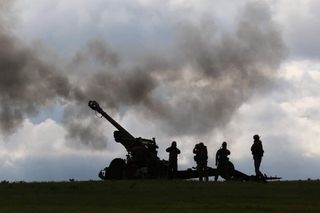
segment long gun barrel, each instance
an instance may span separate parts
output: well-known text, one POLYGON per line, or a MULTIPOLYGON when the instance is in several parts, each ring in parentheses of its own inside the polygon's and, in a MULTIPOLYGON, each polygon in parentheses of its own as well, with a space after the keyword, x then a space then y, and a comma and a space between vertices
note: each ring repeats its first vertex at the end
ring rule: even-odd
POLYGON ((102 109, 100 108, 99 104, 95 101, 90 100, 88 103, 88 106, 93 110, 99 113, 106 119, 116 128, 123 134, 125 134, 126 137, 131 139, 135 139, 135 137, 133 136, 125 129, 112 118, 102 109))

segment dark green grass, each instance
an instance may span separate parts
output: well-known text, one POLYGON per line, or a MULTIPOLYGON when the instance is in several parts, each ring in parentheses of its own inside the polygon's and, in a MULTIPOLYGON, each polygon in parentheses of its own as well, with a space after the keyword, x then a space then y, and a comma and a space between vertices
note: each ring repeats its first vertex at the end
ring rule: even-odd
POLYGON ((0 184, 0 212, 320 212, 320 181, 300 181, 261 183, 223 182, 216 183, 214 182, 203 183, 195 181, 166 181, 117 181, 75 182, 55 183, 51 182, 45 183, 4 183, 0 184))

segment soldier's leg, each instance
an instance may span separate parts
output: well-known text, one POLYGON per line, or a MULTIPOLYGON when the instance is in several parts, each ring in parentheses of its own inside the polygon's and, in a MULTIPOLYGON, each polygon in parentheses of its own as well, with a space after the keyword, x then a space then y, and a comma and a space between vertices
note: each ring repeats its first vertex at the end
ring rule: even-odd
POLYGON ((202 161, 200 166, 201 168, 201 180, 205 179, 203 180, 208 181, 207 166, 207 162, 206 161, 202 161))
POLYGON ((172 178, 171 169, 169 166, 167 173, 168 180, 169 179, 171 179, 172 178))
POLYGON ((173 177, 173 166, 171 161, 169 161, 168 174, 168 179, 172 179, 173 177))
POLYGON ((216 182, 218 179, 218 177, 221 173, 221 166, 219 163, 216 170, 215 179, 216 182))
POLYGON ((199 181, 203 181, 203 171, 201 163, 198 163, 197 168, 198 173, 199 177, 199 181))
POLYGON ((216 172, 214 180, 217 181, 218 179, 218 175, 219 177, 217 169, 216 172))
POLYGON ((260 158, 258 164, 258 173, 260 178, 263 179, 264 179, 264 177, 261 171, 260 172, 260 167, 262 160, 262 158, 260 158))
POLYGON ((173 164, 173 172, 172 177, 175 178, 176 178, 177 170, 177 164, 176 160, 173 164))
POLYGON ((203 181, 203 168, 204 167, 200 166, 200 170, 199 179, 201 181, 203 181))
POLYGON ((262 173, 260 171, 261 160, 263 159, 260 158, 255 158, 254 160, 255 172, 257 177, 261 177, 262 175, 262 173))
POLYGON ((205 181, 209 181, 208 172, 207 165, 205 165, 204 170, 205 181))

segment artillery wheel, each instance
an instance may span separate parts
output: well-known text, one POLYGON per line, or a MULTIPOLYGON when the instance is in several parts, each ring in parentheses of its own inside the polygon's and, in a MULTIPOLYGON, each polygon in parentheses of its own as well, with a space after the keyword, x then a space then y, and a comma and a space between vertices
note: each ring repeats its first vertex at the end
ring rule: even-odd
POLYGON ((108 168, 107 173, 108 179, 122 179, 124 178, 125 170, 126 165, 125 160, 118 158, 116 158, 112 160, 108 168))

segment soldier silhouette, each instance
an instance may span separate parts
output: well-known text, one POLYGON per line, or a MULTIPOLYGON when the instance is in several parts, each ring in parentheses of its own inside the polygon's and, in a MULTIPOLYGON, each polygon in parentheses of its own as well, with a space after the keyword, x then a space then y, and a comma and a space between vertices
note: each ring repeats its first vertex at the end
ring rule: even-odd
POLYGON ((227 148, 227 143, 225 142, 223 142, 221 147, 216 153, 216 162, 217 170, 215 176, 215 181, 219 180, 218 179, 218 176, 223 174, 227 172, 227 164, 229 160, 228 155, 230 155, 230 151, 227 148))
POLYGON ((263 174, 261 173, 260 168, 261 163, 264 152, 261 140, 260 139, 259 135, 254 135, 253 137, 254 141, 252 147, 251 145, 251 150, 253 157, 254 161, 254 165, 256 176, 257 178, 262 179, 264 178, 263 174))
POLYGON ((196 144, 193 150, 194 155, 195 153, 194 160, 195 160, 197 164, 197 168, 199 176, 199 180, 202 181, 204 177, 206 181, 208 181, 207 166, 208 155, 207 152, 207 147, 203 144, 205 143, 201 142, 197 144, 196 144))
POLYGON ((169 179, 174 178, 176 175, 178 166, 177 165, 177 158, 179 153, 180 155, 180 151, 177 147, 177 145, 176 141, 173 141, 171 145, 171 146, 166 149, 166 152, 169 152, 169 160, 168 177, 169 179))

